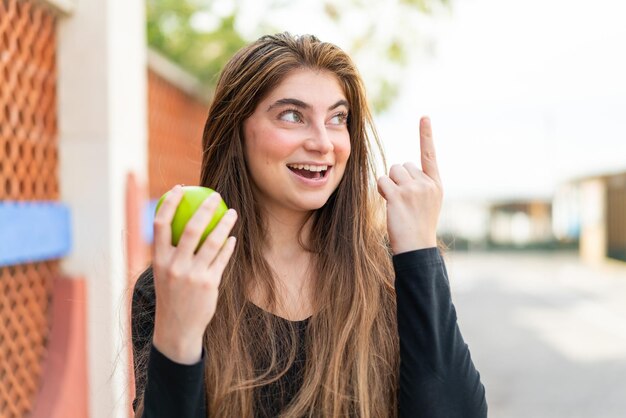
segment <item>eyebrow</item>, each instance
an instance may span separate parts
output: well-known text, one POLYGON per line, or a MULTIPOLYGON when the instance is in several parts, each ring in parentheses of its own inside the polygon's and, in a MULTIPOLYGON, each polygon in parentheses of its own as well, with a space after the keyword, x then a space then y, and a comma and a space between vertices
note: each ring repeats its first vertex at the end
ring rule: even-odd
MULTIPOLYGON (((291 105, 300 108, 304 109, 308 109, 312 106, 298 99, 292 98, 284 98, 278 100, 268 107, 267 112, 275 108, 280 106, 291 105)), ((341 99, 334 104, 329 107, 328 110, 332 110, 342 105, 349 108, 349 103, 345 100, 341 99)))

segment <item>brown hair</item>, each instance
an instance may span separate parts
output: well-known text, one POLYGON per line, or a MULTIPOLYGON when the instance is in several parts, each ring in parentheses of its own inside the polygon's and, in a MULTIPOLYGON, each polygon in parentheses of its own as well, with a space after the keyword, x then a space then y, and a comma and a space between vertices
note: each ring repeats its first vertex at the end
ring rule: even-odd
POLYGON ((223 275, 216 312, 205 333, 207 402, 210 417, 246 417, 254 415, 254 389, 277 380, 290 368, 296 357, 296 331, 292 323, 274 321, 269 315, 259 315, 253 322, 246 313, 247 295, 252 280, 264 290, 267 307, 276 307, 274 273, 262 254, 265 232, 264 218, 254 198, 243 152, 243 123, 254 111, 257 104, 293 70, 307 68, 331 72, 337 77, 349 103, 348 129, 350 134, 351 152, 343 178, 324 206, 314 212, 309 242, 299 244, 312 253, 317 278, 313 292, 314 315, 309 319, 306 331, 306 358, 302 387, 281 416, 318 416, 331 417, 358 416, 366 418, 396 416, 396 402, 399 356, 394 278, 381 198, 376 191, 376 176, 371 139, 375 143, 385 163, 381 145, 375 133, 361 78, 349 56, 334 44, 322 42, 313 36, 294 36, 285 33, 263 37, 241 50, 228 62, 220 76, 203 134, 203 158, 200 184, 218 190, 228 205, 239 213, 238 221, 232 233, 239 239, 232 259, 223 275), (255 372, 254 365, 260 354, 272 360, 268 369, 255 372), (287 347, 288 362, 279 364, 278 346, 287 347), (276 327, 286 327, 289 338, 284 342, 277 341, 277 336, 286 334, 276 327))

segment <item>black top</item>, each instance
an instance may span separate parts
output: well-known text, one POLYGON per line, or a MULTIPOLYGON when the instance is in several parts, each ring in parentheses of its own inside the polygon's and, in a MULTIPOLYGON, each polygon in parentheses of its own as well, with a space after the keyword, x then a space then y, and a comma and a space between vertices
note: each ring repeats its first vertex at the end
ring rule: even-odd
MULTIPOLYGON (((398 403, 399 417, 458 418, 487 417, 485 390, 457 324, 456 312, 451 299, 450 288, 445 265, 437 248, 429 248, 393 255, 397 300, 398 328, 400 343, 400 365, 398 403)), ((155 294, 151 274, 144 273, 138 280, 133 293, 132 320, 132 336, 135 355, 142 350, 150 350, 148 365, 138 365, 135 361, 136 375, 136 393, 144 392, 144 418, 165 417, 206 418, 206 411, 203 374, 203 359, 193 365, 181 365, 170 360, 156 349, 151 343, 154 324, 155 294)), ((289 372, 273 385, 268 385, 257 392, 254 398, 268 411, 272 411, 269 416, 275 416, 296 394, 301 384, 301 370, 304 365, 304 332, 308 320, 294 322, 301 339, 296 360, 289 372), (285 391, 282 399, 276 396, 281 387, 285 391)))

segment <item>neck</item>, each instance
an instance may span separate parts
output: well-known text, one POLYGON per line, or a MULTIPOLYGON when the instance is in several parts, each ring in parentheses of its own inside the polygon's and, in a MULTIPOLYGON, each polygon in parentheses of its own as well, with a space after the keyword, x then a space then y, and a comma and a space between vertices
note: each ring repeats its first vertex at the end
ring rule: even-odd
POLYGON ((276 211, 265 211, 265 218, 268 231, 265 244, 264 251, 265 255, 281 262, 294 261, 307 253, 301 246, 299 242, 299 236, 305 245, 308 245, 311 227, 311 223, 313 219, 311 212, 276 211))
MULTIPOLYGON (((264 212, 268 232, 263 252, 266 259, 276 273, 278 305, 273 313, 281 317, 291 320, 301 320, 311 315, 311 305, 310 296, 312 283, 310 272, 311 254, 303 249, 298 241, 298 236, 301 232, 302 241, 306 246, 309 241, 310 230, 313 217, 311 212, 300 212, 271 210, 264 212)), ((262 289, 257 288, 252 291, 251 300, 259 306, 267 310, 265 306, 266 295, 262 289)))

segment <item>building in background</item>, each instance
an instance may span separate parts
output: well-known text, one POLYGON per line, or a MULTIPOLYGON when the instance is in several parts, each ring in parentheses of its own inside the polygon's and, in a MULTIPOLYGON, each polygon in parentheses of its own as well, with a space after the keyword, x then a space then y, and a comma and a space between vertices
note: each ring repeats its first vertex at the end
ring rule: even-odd
POLYGON ((607 242, 607 256, 614 259, 626 261, 626 172, 605 177, 607 191, 606 214, 607 242))
POLYGON ((562 239, 570 240, 579 237, 581 258, 589 262, 598 262, 607 257, 619 260, 626 261, 626 172, 593 176, 575 179, 561 185, 555 194, 554 203, 554 225, 555 235, 562 239))
POLYGON ((0 3, 0 229, 0 409, 1 418, 131 417, 130 403, 134 393, 129 326, 129 298, 135 278, 149 263, 152 209, 149 203, 177 183, 197 184, 201 159, 201 137, 210 96, 193 78, 146 48, 144 3, 119 0, 5 0, 0 3))
POLYGON ((554 247, 555 240, 552 232, 551 201, 535 199, 535 200, 502 201, 490 204, 489 241, 492 247, 535 248, 545 249, 554 247))
POLYGON ((201 140, 209 105, 209 100, 212 94, 201 82, 154 50, 148 50, 148 161, 149 199, 157 199, 176 184, 198 185, 202 158, 201 140))
POLYGON ((43 381, 62 384, 76 396, 74 407, 80 417, 87 413, 86 392, 86 347, 85 310, 81 305, 61 306, 57 301, 64 298, 84 298, 85 289, 82 277, 66 278, 60 262, 70 251, 70 228, 69 209, 60 196, 61 180, 59 176, 58 125, 57 29, 59 14, 43 4, 9 0, 0 2, 0 325, 0 416, 8 418, 21 417, 32 411, 43 381), (52 323, 58 320, 61 324, 52 331, 52 323), (50 366, 44 367, 46 360, 50 366))
POLYGON ((590 263, 601 262, 607 258, 626 261, 626 172, 620 172, 573 179, 558 186, 552 198, 546 199, 489 200, 455 201, 444 203, 439 231, 444 243, 456 250, 505 248, 510 249, 578 250, 582 259, 590 263))
POLYGON ((438 234, 441 240, 446 247, 452 250, 462 251, 469 250, 483 250, 487 248, 488 244, 488 236, 490 217, 490 211, 489 202, 481 199, 468 200, 446 200, 443 205, 438 228, 438 234))

